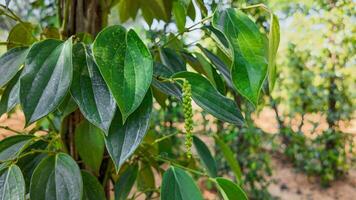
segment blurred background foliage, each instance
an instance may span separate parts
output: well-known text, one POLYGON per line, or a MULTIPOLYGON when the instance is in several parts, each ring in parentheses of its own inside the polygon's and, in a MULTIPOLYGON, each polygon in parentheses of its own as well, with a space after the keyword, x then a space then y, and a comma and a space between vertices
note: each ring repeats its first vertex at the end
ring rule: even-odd
MULTIPOLYGON (((345 126, 355 120, 356 92, 356 54, 355 50, 356 38, 356 4, 354 0, 221 0, 198 0, 188 8, 187 26, 191 25, 212 13, 217 6, 227 6, 232 5, 237 8, 259 3, 265 4, 275 12, 280 20, 281 38, 277 61, 277 79, 274 91, 270 94, 266 87, 262 99, 263 105, 254 110, 247 101, 237 99, 245 115, 248 127, 237 127, 213 120, 207 113, 195 109, 195 131, 198 136, 220 134, 225 143, 232 147, 235 158, 238 162, 242 172, 242 178, 251 199, 271 199, 275 198, 268 192, 268 185, 272 182, 271 155, 281 153, 299 170, 310 176, 318 177, 322 186, 329 186, 333 180, 343 177, 355 164, 353 146, 355 139, 355 127, 349 132, 345 132, 345 126), (266 105, 274 113, 277 129, 276 134, 268 134, 256 124, 256 118, 266 105), (315 113, 321 117, 314 121, 307 117, 315 113), (312 128, 306 129, 305 124, 312 124, 312 128), (204 2, 205 8, 199 4, 204 2)), ((202 46, 216 54, 225 64, 229 65, 229 60, 213 40, 200 30, 195 30, 185 34, 182 40, 176 40, 171 36, 180 30, 171 21, 171 12, 166 11, 173 8, 169 3, 161 1, 137 0, 129 1, 133 4, 123 4, 123 0, 113 2, 107 24, 123 24, 127 27, 132 27, 150 43, 169 41, 166 53, 169 64, 187 64, 193 68, 211 64, 202 46), (188 48, 191 53, 183 52, 183 47, 188 48), (203 46, 196 45, 197 40, 203 46)), ((38 33, 47 30, 53 35, 58 25, 57 1, 53 0, 11 0, 10 7, 24 21, 39 25, 31 29, 38 33)), ((182 129, 183 115, 179 104, 166 104, 167 100, 174 103, 177 99, 165 96, 158 90, 154 90, 157 107, 162 107, 166 110, 155 111, 150 132, 145 140, 149 145, 159 135, 172 135, 182 129)), ((185 158, 176 136, 158 143, 158 152, 164 152, 165 156, 179 158, 181 163, 193 167, 196 163, 185 158)), ((205 141, 214 153, 220 175, 236 176, 231 170, 222 157, 223 151, 214 141, 205 141)), ((261 9, 250 9, 246 12, 255 18, 262 32, 268 33, 269 28, 269 15, 261 9)), ((0 41, 7 41, 6 37, 15 25, 14 21, 1 14, 0 19, 0 41)), ((228 92, 228 82, 218 89, 223 93, 228 92)), ((0 45, 0 53, 6 51, 6 45, 0 45)), ((208 185, 203 185, 207 189, 213 189, 208 185)), ((143 144, 142 151, 146 148, 143 144)))

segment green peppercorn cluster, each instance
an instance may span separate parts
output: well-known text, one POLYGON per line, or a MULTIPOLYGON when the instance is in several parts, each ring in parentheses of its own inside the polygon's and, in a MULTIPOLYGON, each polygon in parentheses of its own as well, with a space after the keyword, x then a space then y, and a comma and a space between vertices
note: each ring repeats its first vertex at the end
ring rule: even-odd
POLYGON ((191 150, 193 139, 193 133, 192 135, 193 127, 193 115, 191 99, 192 94, 191 91, 191 86, 188 81, 185 80, 183 83, 183 109, 185 121, 185 132, 186 130, 185 139, 185 144, 187 155, 187 156, 189 159, 192 155, 191 150))

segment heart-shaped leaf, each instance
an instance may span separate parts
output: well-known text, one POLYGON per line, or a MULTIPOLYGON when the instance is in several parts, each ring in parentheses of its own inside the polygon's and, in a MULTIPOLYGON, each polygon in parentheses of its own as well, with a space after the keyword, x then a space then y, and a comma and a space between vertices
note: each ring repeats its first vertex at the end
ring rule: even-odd
POLYGON ((224 121, 234 124, 238 125, 242 125, 244 120, 242 115, 236 104, 233 100, 229 99, 218 92, 208 80, 202 76, 196 73, 188 72, 181 72, 174 75, 173 78, 183 78, 187 80, 191 84, 192 92, 192 97, 195 102, 202 108, 217 118, 224 121))
POLYGON ((91 50, 85 47, 83 43, 79 43, 73 46, 73 79, 71 87, 71 93, 74 99, 78 105, 85 118, 90 122, 96 126, 100 128, 106 133, 108 132, 110 125, 115 113, 116 108, 116 104, 114 99, 111 94, 96 65, 91 55, 91 50))
POLYGON ((122 26, 117 25, 106 28, 98 34, 93 45, 93 51, 96 62, 103 77, 115 99, 122 115, 122 122, 125 122, 129 115, 135 111, 141 103, 151 83, 153 71, 153 61, 149 51, 145 45, 133 30, 126 31, 122 26))
POLYGON ((12 165, 0 174, 0 200, 25 200, 25 182, 21 171, 19 167, 15 165, 12 165))
POLYGON ((256 24, 245 14, 241 11, 231 8, 224 10, 215 12, 213 19, 213 26, 217 29, 224 33, 229 42, 232 53, 233 63, 231 69, 232 80, 239 93, 245 97, 255 105, 257 105, 261 88, 267 74, 267 69, 266 48, 263 36, 260 32, 256 24))
POLYGON ((20 100, 26 119, 26 126, 47 115, 51 112, 56 109, 66 95, 71 83, 72 77, 72 40, 71 38, 64 42, 52 39, 48 39, 37 43, 32 46, 26 58, 25 67, 20 79, 20 100))
POLYGON ((172 166, 165 172, 163 177, 161 189, 161 200, 203 200, 203 199, 202 195, 194 181, 190 175, 188 174, 183 170, 172 166))
POLYGON ((83 184, 82 180, 81 173, 78 166, 74 160, 69 155, 62 153, 57 154, 43 159, 35 170, 32 177, 30 187, 30 199, 43 200, 53 199, 60 200, 81 200, 83 192, 83 184))
POLYGON ((122 120, 120 112, 118 110, 115 116, 111 126, 107 137, 105 137, 105 141, 106 147, 115 165, 117 171, 123 163, 127 160, 136 149, 138 147, 146 133, 149 123, 152 107, 152 95, 150 90, 146 95, 144 99, 138 109, 128 118, 124 124, 122 124, 122 120))

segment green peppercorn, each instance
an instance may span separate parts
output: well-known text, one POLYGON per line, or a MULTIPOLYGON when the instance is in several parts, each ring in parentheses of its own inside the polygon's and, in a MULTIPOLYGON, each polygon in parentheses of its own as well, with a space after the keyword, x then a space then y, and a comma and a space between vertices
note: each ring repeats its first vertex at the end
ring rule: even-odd
POLYGON ((191 86, 188 81, 185 80, 183 83, 183 108, 185 127, 185 132, 186 130, 185 137, 185 144, 187 156, 189 158, 191 158, 192 155, 191 150, 193 139, 193 133, 192 135, 193 127, 193 115, 191 99, 192 94, 191 91, 191 86))

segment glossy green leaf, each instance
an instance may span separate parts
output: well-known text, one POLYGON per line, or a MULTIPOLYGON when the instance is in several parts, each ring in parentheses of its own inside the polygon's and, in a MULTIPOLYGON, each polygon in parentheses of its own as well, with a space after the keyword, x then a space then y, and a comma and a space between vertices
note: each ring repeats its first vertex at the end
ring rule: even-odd
POLYGON ((187 80, 191 84, 192 90, 192 96, 194 101, 202 108, 217 118, 224 121, 234 124, 238 125, 242 125, 244 120, 242 115, 234 101, 220 94, 207 79, 200 75, 195 73, 189 72, 181 72, 174 75, 173 78, 183 78, 187 80))
POLYGON ((203 200, 203 199, 202 195, 194 181, 190 175, 188 174, 183 170, 172 166, 165 172, 163 177, 161 189, 161 200, 203 200))
POLYGON ((128 116, 136 110, 141 103, 151 83, 153 71, 153 61, 150 52, 138 36, 132 29, 127 32, 123 27, 117 25, 106 28, 98 34, 93 45, 93 51, 96 62, 103 77, 115 99, 122 115, 123 122, 125 122, 128 116))
POLYGON ((93 172, 98 173, 100 168, 101 163, 103 158, 104 150, 105 146, 103 134, 104 134, 101 130, 96 127, 88 122, 88 121, 85 120, 76 126, 75 133, 75 142, 76 148, 81 158, 86 165, 88 165, 93 172))
POLYGON ((228 164, 232 170, 238 183, 241 184, 242 182, 241 183, 242 174, 240 166, 236 159, 235 160, 234 154, 231 150, 228 145, 223 142, 219 137, 215 136, 214 135, 215 142, 219 147, 222 153, 228 164))
POLYGON ((231 71, 232 80, 236 88, 241 95, 245 97, 255 105, 257 105, 262 85, 267 74, 267 67, 266 50, 263 36, 260 32, 256 24, 245 14, 241 11, 230 8, 215 13, 213 17, 213 26, 224 33, 229 42, 231 48, 233 60, 231 71))
POLYGON ((27 22, 22 22, 24 23, 19 23, 14 26, 9 33, 7 40, 8 43, 7 48, 10 49, 15 47, 28 46, 29 46, 34 43, 37 39, 34 37, 33 32, 35 28, 32 24, 27 22))
POLYGON ((154 174, 151 167, 148 163, 142 163, 140 166, 138 175, 137 180, 137 186, 138 190, 145 192, 155 189, 156 185, 155 184, 155 179, 154 174))
POLYGON ((1 96, 0 105, 0 116, 5 113, 11 111, 19 102, 19 81, 18 81, 21 74, 22 70, 20 70, 11 81, 7 84, 6 88, 1 96))
POLYGON ((52 39, 48 39, 37 43, 32 46, 26 58, 25 67, 20 79, 20 100, 26 119, 26 126, 47 115, 57 108, 66 95, 70 86, 72 78, 72 40, 71 38, 64 42, 52 39))
POLYGON ((2 172, 0 176, 0 200, 25 200, 25 182, 21 171, 19 167, 15 165, 11 165, 9 168, 2 172))
POLYGON ((224 178, 219 177, 215 179, 215 181, 222 196, 224 200, 248 200, 247 196, 241 187, 229 180, 224 178))
POLYGON ((272 91, 276 80, 276 55, 277 53, 280 40, 280 31, 279 22, 277 16, 273 14, 271 14, 271 18, 269 36, 269 40, 268 59, 268 63, 269 83, 269 87, 270 91, 272 91))
POLYGON ((215 160, 212 155, 209 149, 205 144, 205 143, 198 138, 199 137, 194 136, 193 139, 193 143, 202 162, 204 166, 207 170, 209 176, 212 177, 216 177, 217 175, 217 168, 215 160))
POLYGON ((134 165, 129 165, 125 170, 120 176, 118 180, 115 184, 115 200, 127 200, 128 198, 128 196, 136 180, 138 172, 138 165, 136 164, 134 165))
POLYGON ((63 153, 59 153, 57 154, 43 159, 35 170, 32 177, 30 187, 30 199, 41 200, 47 200, 51 199, 60 200, 79 200, 82 198, 83 190, 83 184, 80 170, 78 166, 74 160, 68 155, 63 153))
POLYGON ((0 88, 2 87, 10 81, 16 74, 19 70, 20 66, 23 65, 29 49, 25 47, 17 47, 19 48, 14 48, 8 51, 0 57, 0 75, 1 73, 0 80, 0 88))
POLYGON ((118 110, 115 116, 111 126, 107 137, 105 137, 105 141, 106 147, 111 157, 114 162, 116 170, 119 170, 120 166, 132 155, 141 142, 147 131, 149 124, 150 117, 152 108, 152 95, 150 90, 146 95, 139 108, 128 118, 124 124, 122 124, 122 120, 120 112, 118 110))
POLYGON ((12 159, 18 155, 31 143, 34 136, 30 135, 14 135, 16 136, 11 136, 6 138, 0 142, 0 161, 2 161, 12 159))
POLYGON ((81 172, 83 183, 83 196, 81 200, 106 200, 105 194, 104 190, 102 186, 95 176, 92 175, 88 172, 82 170, 81 172))
POLYGON ((100 128, 106 133, 108 132, 110 125, 115 113, 116 107, 116 103, 98 69, 91 55, 91 50, 85 47, 83 43, 77 43, 73 48, 73 79, 71 87, 71 93, 74 99, 78 105, 82 113, 87 120, 96 126, 100 128))
POLYGON ((172 9, 175 21, 178 29, 181 33, 185 31, 186 18, 188 10, 189 5, 191 1, 192 0, 174 0, 173 3, 172 9))

